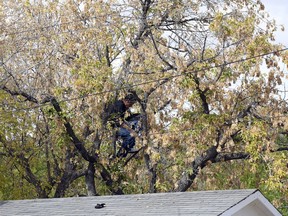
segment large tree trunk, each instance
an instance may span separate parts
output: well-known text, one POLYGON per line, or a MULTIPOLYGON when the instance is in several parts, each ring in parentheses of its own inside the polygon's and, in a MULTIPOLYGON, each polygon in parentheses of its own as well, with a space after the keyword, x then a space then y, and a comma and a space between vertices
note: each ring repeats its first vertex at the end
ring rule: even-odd
POLYGON ((145 154, 144 157, 146 164, 146 166, 150 176, 149 191, 149 193, 155 193, 157 192, 156 187, 157 174, 156 170, 157 164, 153 164, 152 166, 150 158, 151 157, 147 154, 145 154))
POLYGON ((94 196, 98 195, 96 191, 95 184, 95 178, 94 180, 95 175, 93 174, 95 174, 95 170, 94 163, 92 163, 90 162, 88 166, 87 172, 85 176, 85 179, 87 191, 87 195, 90 196, 94 196))

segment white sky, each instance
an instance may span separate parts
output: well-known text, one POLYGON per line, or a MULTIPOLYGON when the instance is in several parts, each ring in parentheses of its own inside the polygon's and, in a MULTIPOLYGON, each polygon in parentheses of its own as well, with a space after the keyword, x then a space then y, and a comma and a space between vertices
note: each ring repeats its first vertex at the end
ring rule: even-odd
POLYGON ((287 48, 288 46, 288 36, 287 38, 288 26, 287 20, 288 14, 288 0, 262 0, 262 2, 265 6, 265 10, 269 13, 271 18, 275 19, 277 24, 279 25, 283 25, 285 27, 285 31, 284 32, 280 31, 280 27, 276 35, 276 42, 284 44, 287 48))

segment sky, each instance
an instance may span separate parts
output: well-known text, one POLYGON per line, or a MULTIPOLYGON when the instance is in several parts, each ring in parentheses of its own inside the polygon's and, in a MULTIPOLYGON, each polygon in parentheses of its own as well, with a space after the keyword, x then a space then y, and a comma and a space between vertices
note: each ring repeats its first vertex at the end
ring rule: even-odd
POLYGON ((262 2, 265 6, 265 10, 270 13, 270 17, 275 19, 277 24, 279 25, 283 25, 285 27, 285 31, 283 32, 280 31, 280 27, 279 29, 275 36, 276 36, 276 42, 278 42, 284 44, 287 48, 288 46, 288 36, 287 38, 288 26, 287 20, 288 14, 288 0, 262 0, 262 2))

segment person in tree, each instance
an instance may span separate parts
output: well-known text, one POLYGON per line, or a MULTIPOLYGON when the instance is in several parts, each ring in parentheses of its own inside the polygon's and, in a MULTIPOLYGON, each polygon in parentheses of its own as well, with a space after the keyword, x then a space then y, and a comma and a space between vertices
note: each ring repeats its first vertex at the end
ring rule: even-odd
POLYGON ((128 154, 136 151, 132 148, 135 146, 135 131, 131 128, 130 127, 128 122, 126 122, 124 118, 125 116, 126 111, 135 104, 137 100, 135 96, 134 95, 130 93, 130 94, 126 95, 123 99, 115 101, 106 105, 105 106, 103 116, 103 123, 109 130, 109 128, 113 129, 116 128, 116 135, 122 139, 122 146, 128 154))

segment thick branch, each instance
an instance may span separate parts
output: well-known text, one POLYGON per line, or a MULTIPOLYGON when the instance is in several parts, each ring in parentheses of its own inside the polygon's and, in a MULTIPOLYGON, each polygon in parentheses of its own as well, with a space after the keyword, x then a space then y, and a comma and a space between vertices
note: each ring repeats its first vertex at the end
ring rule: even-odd
POLYGON ((85 180, 87 191, 88 196, 94 196, 98 195, 96 191, 95 184, 95 168, 94 163, 89 163, 87 171, 85 175, 85 180))
POLYGON ((19 91, 13 91, 9 89, 5 86, 0 86, 0 90, 1 89, 5 91, 11 95, 14 96, 22 96, 27 100, 34 103, 38 103, 38 100, 32 96, 26 93, 27 92, 19 91))
POLYGON ((85 175, 86 174, 86 170, 85 169, 77 171, 73 170, 71 170, 64 168, 66 169, 61 178, 61 180, 60 182, 57 186, 54 196, 54 198, 57 198, 64 197, 66 189, 70 186, 73 181, 85 175))
POLYGON ((272 152, 287 151, 288 151, 288 147, 281 147, 275 150, 269 150, 272 152))
POLYGON ((151 162, 150 157, 147 153, 145 153, 144 157, 147 169, 148 169, 148 173, 149 172, 151 177, 150 178, 149 193, 155 193, 157 192, 156 187, 157 174, 156 170, 157 164, 155 164, 151 166, 151 162))
POLYGON ((100 174, 105 183, 111 191, 112 193, 116 195, 121 195, 125 193, 120 189, 122 188, 117 187, 115 190, 114 186, 115 188, 114 182, 109 172, 108 171, 102 164, 98 163, 97 166, 99 169, 100 174))
POLYGON ((0 138, 0 142, 3 143, 4 149, 8 150, 7 154, 3 153, 3 155, 7 156, 12 158, 17 157, 21 166, 25 171, 25 174, 22 174, 25 179, 34 186, 37 192, 39 198, 47 198, 48 196, 48 195, 45 190, 41 187, 41 183, 39 179, 34 175, 30 167, 29 161, 30 160, 26 158, 23 153, 17 154, 15 153, 14 149, 12 149, 10 145, 6 145, 7 141, 1 135, 0 138))
POLYGON ((40 199, 41 198, 47 198, 48 196, 48 194, 42 189, 41 184, 41 183, 36 177, 33 173, 30 167, 30 165, 27 158, 22 154, 21 154, 17 156, 21 162, 21 164, 25 170, 26 175, 24 175, 24 178, 36 188, 37 193, 40 199))
POLYGON ((209 108, 208 101, 207 103, 206 93, 208 89, 202 90, 200 88, 200 84, 199 80, 196 76, 195 74, 193 77, 193 78, 196 84, 196 89, 202 102, 202 105, 203 111, 205 114, 209 114, 210 113, 209 108))
POLYGON ((200 168, 204 168, 207 164, 208 161, 211 161, 213 163, 235 160, 240 159, 248 159, 250 154, 246 153, 218 153, 215 146, 212 146, 201 155, 197 157, 196 158, 191 164, 192 171, 190 172, 187 171, 183 173, 181 178, 178 183, 178 187, 174 190, 177 191, 186 191, 192 184, 194 180, 197 176, 200 168))
MULTIPOLYGON (((187 171, 183 172, 181 179, 178 181, 178 185, 176 189, 173 191, 180 191, 184 192, 185 191, 190 187, 197 176, 200 168, 202 169, 207 165, 209 161, 212 163, 216 163, 229 161, 236 160, 245 160, 250 158, 250 154, 245 152, 231 153, 218 153, 215 146, 212 146, 201 155, 197 157, 196 158, 191 164, 192 171, 187 171)), ((288 150, 288 148, 284 148, 282 149, 278 149, 274 151, 281 151, 288 150)))
POLYGON ((78 170, 76 170, 76 166, 71 160, 74 156, 74 152, 71 152, 71 149, 68 149, 65 154, 65 162, 64 171, 61 177, 61 181, 57 184, 57 187, 54 196, 55 198, 64 197, 66 189, 70 186, 72 182, 80 177, 84 176, 86 173, 86 169, 78 170))
POLYGON ((53 99, 52 97, 51 102, 58 115, 63 118, 64 122, 64 125, 67 133, 71 139, 76 148, 81 154, 84 159, 90 162, 95 162, 97 161, 97 157, 96 155, 94 156, 89 155, 89 154, 85 147, 84 148, 84 143, 81 141, 79 139, 76 135, 70 123, 66 117, 64 116, 62 116, 62 111, 58 102, 54 97, 53 99))
POLYGON ((182 24, 188 23, 193 21, 196 22, 210 23, 213 19, 214 18, 202 17, 191 17, 193 18, 189 18, 175 21, 176 20, 166 20, 166 24, 161 26, 163 26, 174 25, 179 24, 177 25, 182 24))
POLYGON ((217 154, 217 156, 213 159, 211 159, 211 162, 214 163, 229 161, 234 160, 244 159, 248 159, 250 158, 250 154, 248 153, 242 152, 238 152, 240 153, 221 153, 217 154))

